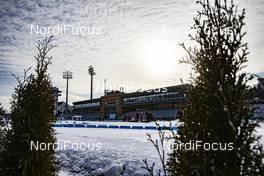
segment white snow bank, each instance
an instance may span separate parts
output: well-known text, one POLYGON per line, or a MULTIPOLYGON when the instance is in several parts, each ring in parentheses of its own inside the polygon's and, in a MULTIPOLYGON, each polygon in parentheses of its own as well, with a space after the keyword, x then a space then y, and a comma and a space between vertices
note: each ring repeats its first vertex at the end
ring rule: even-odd
MULTIPOLYGON (((146 133, 150 133, 154 139, 158 139, 157 132, 156 130, 139 130, 117 129, 80 128, 55 128, 57 135, 57 139, 62 141, 66 140, 72 143, 100 144, 101 146, 100 151, 93 148, 89 150, 78 150, 78 151, 68 148, 65 150, 57 151, 57 157, 62 171, 58 174, 61 176, 83 175, 87 176, 91 175, 118 176, 141 176, 148 173, 141 167, 144 166, 142 160, 146 158, 151 162, 156 162, 156 169, 161 169, 161 164, 159 160, 158 155, 155 149, 147 139, 146 133)), ((256 135, 264 135, 264 123, 262 123, 256 131, 256 135)), ((260 143, 264 146, 264 137, 261 137, 260 143)))
POLYGON ((153 130, 145 131, 147 130, 109 129, 83 128, 55 128, 57 135, 57 139, 61 141, 68 141, 71 143, 83 143, 88 144, 91 146, 100 144, 100 150, 91 147, 90 150, 79 150, 77 151, 70 148, 72 146, 67 146, 65 150, 57 151, 57 157, 61 168, 64 172, 62 174, 68 173, 68 175, 88 175, 121 176, 119 175, 128 176, 137 176, 147 174, 145 170, 141 168, 144 166, 143 159, 147 158, 151 163, 156 162, 157 169, 161 169, 161 165, 159 162, 158 155, 151 143, 147 139, 146 133, 150 133, 154 139, 157 138, 157 131, 153 130))

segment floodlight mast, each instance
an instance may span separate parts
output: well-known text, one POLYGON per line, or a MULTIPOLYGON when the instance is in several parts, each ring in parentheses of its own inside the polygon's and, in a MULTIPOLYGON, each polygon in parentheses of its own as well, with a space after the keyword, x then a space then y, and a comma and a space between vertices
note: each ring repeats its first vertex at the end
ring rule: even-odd
POLYGON ((94 99, 93 98, 93 76, 96 74, 92 65, 90 65, 88 69, 88 72, 91 77, 91 82, 90 95, 90 100, 94 99))
POLYGON ((106 96, 106 77, 104 80, 104 96, 106 96))
POLYGON ((66 107, 65 114, 69 113, 68 112, 68 89, 69 79, 70 79, 74 78, 72 76, 72 72, 68 71, 64 71, 66 72, 63 72, 63 79, 66 79, 66 107))

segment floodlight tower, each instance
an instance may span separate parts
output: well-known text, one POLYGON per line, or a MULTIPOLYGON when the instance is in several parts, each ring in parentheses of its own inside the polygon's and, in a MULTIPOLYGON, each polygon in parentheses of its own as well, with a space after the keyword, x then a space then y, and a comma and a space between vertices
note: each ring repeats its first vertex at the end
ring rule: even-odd
POLYGON ((88 72, 91 77, 91 83, 90 96, 91 101, 93 98, 93 77, 96 73, 95 74, 94 69, 92 65, 90 65, 88 71, 88 72))
POLYGON ((72 76, 72 72, 68 71, 64 71, 66 72, 63 72, 63 79, 66 79, 66 108, 65 112, 67 115, 68 111, 68 89, 69 79, 70 79, 74 78, 72 76))
POLYGON ((105 77, 104 82, 104 95, 105 97, 107 92, 106 88, 107 84, 106 86, 106 81, 107 81, 105 77))

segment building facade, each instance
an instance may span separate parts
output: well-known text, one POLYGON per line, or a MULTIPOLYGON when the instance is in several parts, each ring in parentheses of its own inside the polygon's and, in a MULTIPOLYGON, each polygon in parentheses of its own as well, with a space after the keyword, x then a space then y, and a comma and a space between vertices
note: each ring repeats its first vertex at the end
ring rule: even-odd
POLYGON ((175 119, 180 115, 181 109, 185 104, 187 99, 185 95, 184 88, 185 85, 180 85, 176 86, 173 86, 139 92, 127 93, 116 91, 107 92, 106 95, 100 97, 92 100, 88 100, 73 102, 73 108, 72 115, 79 115, 83 116, 87 120, 97 120, 116 119, 120 119, 132 121, 139 121, 148 120, 152 118, 161 119, 175 119))

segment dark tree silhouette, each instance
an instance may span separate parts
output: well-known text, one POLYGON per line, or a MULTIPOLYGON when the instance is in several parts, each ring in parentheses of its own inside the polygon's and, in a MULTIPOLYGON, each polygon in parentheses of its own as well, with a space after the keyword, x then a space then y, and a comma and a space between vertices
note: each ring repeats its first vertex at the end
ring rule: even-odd
MULTIPOLYGON (((6 130, 3 128, 5 128, 4 117, 5 112, 2 106, 1 107, 1 102, 0 105, 0 167, 3 160, 3 152, 5 151, 5 147, 4 142, 6 134, 6 130)), ((0 169, 2 169, 1 166, 0 169)))
POLYGON ((188 104, 184 111, 181 120, 183 124, 178 132, 179 136, 174 138, 176 143, 185 143, 198 141, 202 141, 202 146, 195 150, 176 150, 176 145, 174 145, 174 149, 170 156, 168 163, 169 171, 170 175, 189 176, 193 175, 198 176, 235 176, 244 175, 259 176, 264 174, 262 159, 263 159, 263 154, 262 146, 258 144, 258 138, 254 134, 254 130, 258 125, 258 121, 251 120, 252 114, 252 110, 246 99, 246 95, 248 91, 247 81, 252 78, 246 74, 242 72, 248 60, 248 46, 243 40, 246 33, 243 31, 245 15, 245 9, 239 12, 237 7, 232 1, 220 0, 211 1, 209 0, 199 0, 197 3, 202 7, 195 18, 193 27, 195 34, 189 36, 196 46, 188 48, 182 45, 189 55, 181 61, 192 65, 194 73, 190 79, 191 86, 187 87, 188 104), (213 143, 222 144, 221 149, 215 150, 205 150, 203 146, 206 142, 211 144, 213 143), (224 148, 225 144, 232 146, 224 148))
POLYGON ((3 121, 5 112, 3 108, 1 102, 0 105, 0 125, 1 127, 4 126, 4 122, 3 121))
POLYGON ((1 102, 0 105, 0 175, 4 175, 4 166, 5 160, 7 155, 6 154, 7 150, 8 138, 9 131, 7 126, 6 125, 6 120, 4 119, 5 111, 1 105, 1 102))
POLYGON ((38 42, 37 47, 38 53, 35 57, 37 64, 35 70, 35 72, 27 76, 27 71, 25 71, 25 75, 23 81, 18 77, 16 77, 19 83, 12 98, 11 107, 12 131, 11 142, 8 149, 9 156, 6 162, 6 175, 37 176, 51 176, 57 174, 54 151, 52 147, 43 151, 31 148, 31 141, 35 144, 40 143, 51 144, 55 142, 54 132, 52 128, 52 123, 55 119, 53 112, 54 108, 54 99, 52 95, 52 87, 50 78, 47 72, 48 67, 51 63, 52 57, 48 56, 49 51, 55 46, 51 44, 53 37, 50 37, 38 42))

